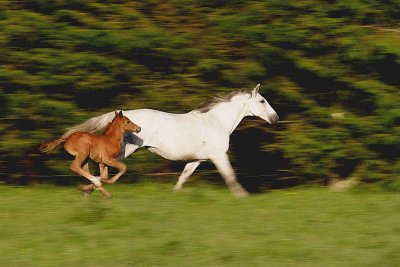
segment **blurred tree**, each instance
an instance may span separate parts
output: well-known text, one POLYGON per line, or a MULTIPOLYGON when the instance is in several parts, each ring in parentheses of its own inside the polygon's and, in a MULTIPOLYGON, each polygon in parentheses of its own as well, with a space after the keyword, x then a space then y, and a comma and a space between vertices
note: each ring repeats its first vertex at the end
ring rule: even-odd
MULTIPOLYGON (((29 182, 28 177, 46 174, 67 173, 62 154, 46 157, 38 154, 37 147, 42 142, 62 134, 66 128, 105 111, 149 107, 172 112, 188 112, 208 96, 251 87, 260 82, 262 91, 283 120, 293 123, 282 124, 273 131, 265 131, 265 125, 253 123, 254 131, 242 132, 243 136, 253 135, 253 147, 262 150, 258 155, 260 162, 273 162, 274 168, 264 168, 244 162, 238 165, 242 172, 260 175, 259 168, 271 175, 278 175, 283 168, 297 181, 292 183, 285 181, 282 185, 295 184, 301 181, 325 182, 332 178, 357 177, 366 183, 376 181, 390 189, 399 188, 400 123, 400 39, 399 35, 400 3, 396 1, 353 0, 349 1, 329 0, 284 1, 278 0, 195 1, 189 0, 153 1, 62 1, 35 0, 31 1, 2 1, 0 8, 0 107, 2 112, 0 146, 0 169, 3 179, 8 181, 29 182)), ((142 152, 131 163, 138 172, 155 171, 160 161, 142 152)), ((247 140, 236 136, 233 141, 235 158, 241 161, 252 158, 237 156, 242 153, 254 153, 241 144, 247 140)))

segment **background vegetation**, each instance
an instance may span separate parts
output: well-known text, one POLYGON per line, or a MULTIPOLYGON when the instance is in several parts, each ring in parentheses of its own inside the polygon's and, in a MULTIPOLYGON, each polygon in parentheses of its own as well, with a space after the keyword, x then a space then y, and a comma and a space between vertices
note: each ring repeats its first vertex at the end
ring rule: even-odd
MULTIPOLYGON (((40 155, 37 149, 40 143, 62 134, 66 127, 79 123, 90 117, 115 109, 154 108, 171 112, 188 112, 208 96, 253 87, 258 83, 262 84, 261 90, 283 120, 292 122, 272 128, 257 120, 246 120, 232 138, 232 156, 238 171, 249 189, 256 190, 263 187, 277 187, 309 182, 326 183, 328 179, 355 177, 366 183, 376 182, 388 189, 399 189, 400 181, 400 93, 400 2, 395 0, 312 0, 294 1, 266 0, 262 1, 156 0, 141 1, 49 0, 15 1, 0 0, 0 105, 1 111, 0 162, 1 180, 24 184, 32 181, 57 180, 51 175, 68 174, 68 157, 60 152, 49 156, 40 155)), ((146 173, 177 168, 145 152, 140 152, 128 160, 130 172, 146 173)))

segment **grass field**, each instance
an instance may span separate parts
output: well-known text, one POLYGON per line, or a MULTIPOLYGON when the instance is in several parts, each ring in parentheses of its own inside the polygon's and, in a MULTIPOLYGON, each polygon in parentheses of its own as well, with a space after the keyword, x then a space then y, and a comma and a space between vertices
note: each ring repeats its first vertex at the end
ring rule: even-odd
POLYGON ((225 188, 198 184, 187 187, 180 193, 172 193, 172 184, 146 182, 144 183, 109 186, 115 197, 107 199, 96 192, 88 199, 81 199, 79 194, 74 188, 43 185, 23 187, 0 186, 0 266, 400 266, 400 195, 392 193, 367 193, 357 192, 333 193, 324 188, 301 188, 271 192, 242 199, 234 199, 225 188))

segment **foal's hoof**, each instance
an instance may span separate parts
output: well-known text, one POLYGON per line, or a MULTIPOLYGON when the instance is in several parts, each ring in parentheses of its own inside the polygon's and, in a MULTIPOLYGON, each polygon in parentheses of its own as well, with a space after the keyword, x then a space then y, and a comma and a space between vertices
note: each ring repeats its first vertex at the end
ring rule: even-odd
POLYGON ((82 194, 82 197, 86 198, 90 197, 90 196, 92 193, 94 189, 93 184, 81 184, 80 186, 79 184, 78 190, 80 190, 82 194))
POLYGON ((113 197, 111 196, 113 195, 109 192, 103 187, 100 187, 96 188, 96 189, 105 196, 109 198, 113 197))
POLYGON ((78 188, 78 190, 83 191, 93 191, 95 187, 93 184, 80 184, 78 188))
POLYGON ((86 198, 90 197, 91 193, 95 190, 94 189, 92 184, 87 185, 83 184, 81 184, 78 188, 78 190, 80 190, 82 194, 83 199, 84 198, 86 198))
POLYGON ((81 194, 82 192, 82 197, 85 198, 89 198, 91 194, 93 191, 82 191, 81 194))

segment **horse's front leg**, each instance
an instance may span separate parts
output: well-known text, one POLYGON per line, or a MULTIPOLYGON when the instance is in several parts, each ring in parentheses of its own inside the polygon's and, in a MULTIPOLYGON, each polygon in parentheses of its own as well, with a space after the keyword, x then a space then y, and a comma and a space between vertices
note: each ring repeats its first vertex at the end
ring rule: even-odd
POLYGON ((217 157, 211 158, 211 160, 216 167, 218 171, 221 175, 230 190, 235 196, 242 197, 248 196, 248 192, 238 183, 233 169, 230 163, 228 155, 225 153, 217 157))
POLYGON ((109 179, 103 180, 101 181, 108 184, 112 184, 116 182, 126 171, 127 168, 126 165, 120 162, 116 159, 110 159, 106 161, 106 164, 109 166, 117 168, 119 171, 116 175, 109 179))

